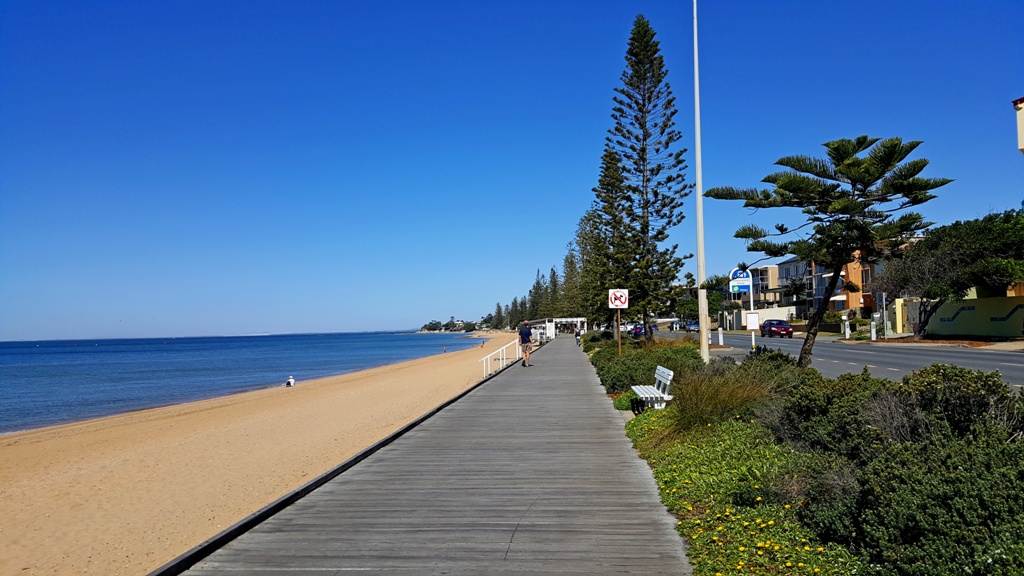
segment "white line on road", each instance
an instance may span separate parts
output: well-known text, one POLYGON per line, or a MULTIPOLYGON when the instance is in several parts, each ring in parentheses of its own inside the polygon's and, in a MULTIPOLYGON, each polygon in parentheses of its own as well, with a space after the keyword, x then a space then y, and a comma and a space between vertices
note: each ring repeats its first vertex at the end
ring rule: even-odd
POLYGON ((871 365, 865 365, 869 368, 878 368, 877 366, 871 365))
POLYGON ((1012 363, 1000 363, 1001 365, 1016 366, 1020 367, 1024 367, 1024 364, 1012 363))
POLYGON ((847 362, 848 365, 852 365, 855 366, 859 364, 852 362, 851 362, 847 362))
POLYGON ((900 369, 892 368, 887 368, 887 370, 894 371, 900 371, 900 369))

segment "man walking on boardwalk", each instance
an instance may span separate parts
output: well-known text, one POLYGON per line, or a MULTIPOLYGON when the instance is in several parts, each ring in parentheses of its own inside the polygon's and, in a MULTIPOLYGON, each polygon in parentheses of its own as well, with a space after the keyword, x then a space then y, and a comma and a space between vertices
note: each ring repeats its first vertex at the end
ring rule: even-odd
POLYGON ((519 331, 520 342, 523 352, 523 360, 522 365, 525 367, 531 366, 530 361, 530 355, 532 348, 532 331, 527 321, 523 321, 522 326, 519 331))

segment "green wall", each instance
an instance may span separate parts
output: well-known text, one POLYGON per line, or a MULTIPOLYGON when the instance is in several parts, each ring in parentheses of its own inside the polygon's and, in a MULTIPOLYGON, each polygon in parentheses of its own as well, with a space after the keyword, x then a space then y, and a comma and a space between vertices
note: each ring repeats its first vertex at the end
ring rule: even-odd
POLYGON ((981 336, 1015 338, 1024 337, 1024 297, 996 297, 965 300, 957 303, 947 303, 940 307, 929 322, 927 329, 928 335, 946 335, 981 336))

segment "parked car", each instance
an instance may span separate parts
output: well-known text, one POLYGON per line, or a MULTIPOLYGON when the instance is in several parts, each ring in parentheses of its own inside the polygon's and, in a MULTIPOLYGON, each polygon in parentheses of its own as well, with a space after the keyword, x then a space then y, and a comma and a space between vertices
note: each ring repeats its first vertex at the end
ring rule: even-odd
POLYGON ((699 321, 695 320, 688 320, 685 324, 684 328, 687 332, 696 331, 700 331, 700 326, 699 321))
POLYGON ((773 337, 777 336, 781 337, 785 336, 786 337, 793 338, 793 329, 785 320, 770 319, 764 321, 761 325, 760 329, 762 337, 773 337))
POLYGON ((640 338, 644 336, 644 324, 637 324, 632 328, 631 333, 634 338, 640 338))

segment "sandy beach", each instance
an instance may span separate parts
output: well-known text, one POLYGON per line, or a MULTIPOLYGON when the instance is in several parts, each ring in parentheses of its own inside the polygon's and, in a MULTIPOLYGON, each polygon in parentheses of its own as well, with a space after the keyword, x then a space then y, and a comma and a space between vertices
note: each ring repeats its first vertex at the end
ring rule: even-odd
POLYGON ((281 387, 48 428, 0 436, 0 574, 146 574, 291 491, 312 480, 483 379, 480 358, 514 340, 514 334, 491 335, 478 347, 334 377, 302 382, 292 388, 281 387))

